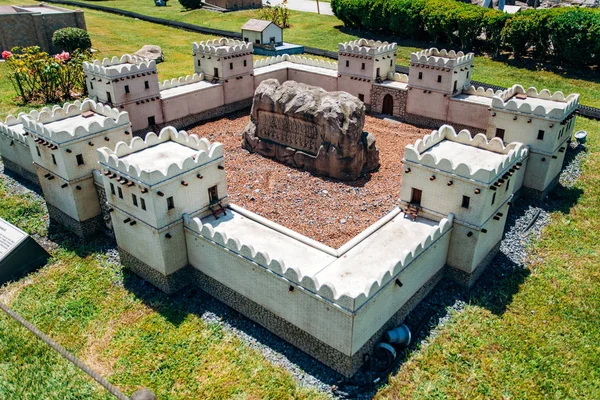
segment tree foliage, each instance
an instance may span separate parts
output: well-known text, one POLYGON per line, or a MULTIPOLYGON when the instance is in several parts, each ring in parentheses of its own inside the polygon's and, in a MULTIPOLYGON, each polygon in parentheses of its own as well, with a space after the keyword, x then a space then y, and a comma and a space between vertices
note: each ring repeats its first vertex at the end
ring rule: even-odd
POLYGON ((78 50, 84 51, 91 49, 92 43, 88 31, 78 28, 68 27, 66 28, 58 29, 53 33, 52 42, 54 46, 64 51, 71 52, 78 50))

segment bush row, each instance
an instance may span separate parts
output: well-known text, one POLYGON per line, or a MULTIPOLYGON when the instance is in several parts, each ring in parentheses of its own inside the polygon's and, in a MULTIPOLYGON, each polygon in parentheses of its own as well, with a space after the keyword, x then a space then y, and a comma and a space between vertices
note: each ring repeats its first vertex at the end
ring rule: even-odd
POLYGON ((331 0, 331 6, 334 13, 347 27, 366 30, 376 33, 392 34, 396 36, 445 43, 471 51, 476 44, 496 56, 501 48, 510 49, 516 58, 529 53, 538 58, 552 59, 564 64, 583 65, 595 65, 600 63, 600 11, 592 9, 569 7, 548 9, 528 10, 511 15, 498 10, 489 9, 452 0, 331 0))

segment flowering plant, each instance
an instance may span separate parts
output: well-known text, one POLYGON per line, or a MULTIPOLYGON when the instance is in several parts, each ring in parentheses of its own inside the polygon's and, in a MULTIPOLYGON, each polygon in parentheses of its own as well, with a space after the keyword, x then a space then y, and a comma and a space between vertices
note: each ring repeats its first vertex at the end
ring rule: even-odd
POLYGON ((2 54, 10 71, 8 77, 20 98, 26 103, 37 102, 62 102, 84 94, 86 89, 82 63, 92 58, 89 52, 76 50, 72 53, 64 52, 52 56, 45 52, 41 51, 38 46, 20 48, 16 47, 10 52, 5 50, 2 54))

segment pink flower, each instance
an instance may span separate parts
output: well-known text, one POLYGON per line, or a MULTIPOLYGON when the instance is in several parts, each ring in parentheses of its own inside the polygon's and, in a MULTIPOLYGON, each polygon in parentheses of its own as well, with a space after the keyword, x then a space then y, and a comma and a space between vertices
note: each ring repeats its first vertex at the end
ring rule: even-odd
POLYGON ((12 55, 13 54, 9 51, 3 51, 1 55, 4 60, 5 58, 5 60, 11 57, 12 55))
POLYGON ((58 54, 55 55, 55 59, 58 61, 67 61, 70 57, 70 53, 63 51, 62 53, 58 54))

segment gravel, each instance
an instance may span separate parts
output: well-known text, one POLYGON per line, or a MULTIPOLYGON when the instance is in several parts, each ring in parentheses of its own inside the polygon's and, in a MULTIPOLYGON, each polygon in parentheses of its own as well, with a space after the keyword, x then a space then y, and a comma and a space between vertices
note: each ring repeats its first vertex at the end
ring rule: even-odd
POLYGON ((257 154, 252 154, 241 148, 241 133, 249 120, 248 113, 240 112, 227 117, 205 123, 190 130, 198 135, 223 144, 226 156, 225 161, 227 185, 231 202, 322 243, 335 248, 341 246, 385 215, 395 206, 400 194, 402 171, 402 160, 405 146, 415 141, 431 131, 389 120, 384 120, 366 115, 365 130, 374 134, 380 153, 381 166, 379 170, 355 181, 343 182, 316 176, 307 172, 288 167, 280 163, 257 154))

